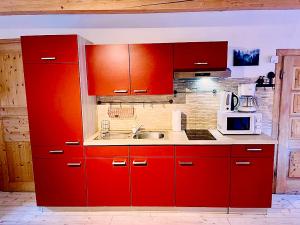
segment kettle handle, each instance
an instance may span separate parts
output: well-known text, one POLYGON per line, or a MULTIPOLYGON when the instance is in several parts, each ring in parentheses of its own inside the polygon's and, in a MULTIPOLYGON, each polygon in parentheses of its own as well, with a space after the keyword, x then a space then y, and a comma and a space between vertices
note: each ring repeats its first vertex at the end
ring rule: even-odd
POLYGON ((232 94, 232 110, 231 108, 232 112, 236 106, 237 107, 239 103, 239 99, 238 96, 233 93, 232 94), (233 99, 236 98, 237 102, 236 100, 236 104, 235 105, 233 99))

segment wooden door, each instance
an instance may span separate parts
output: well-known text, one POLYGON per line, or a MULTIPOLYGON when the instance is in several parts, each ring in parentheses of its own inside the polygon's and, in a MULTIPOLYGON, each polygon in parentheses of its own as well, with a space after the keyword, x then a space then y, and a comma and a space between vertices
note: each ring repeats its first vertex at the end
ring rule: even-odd
POLYGON ((229 207, 229 182, 230 172, 229 168, 230 164, 230 160, 229 157, 203 157, 199 158, 191 157, 181 157, 176 159, 176 206, 186 206, 209 207, 229 207))
POLYGON ((260 157, 254 158, 240 157, 236 157, 231 159, 231 170, 230 193, 230 207, 245 208, 270 208, 272 201, 272 191, 273 169, 273 157, 260 157))
POLYGON ((82 144, 82 123, 81 106, 80 89, 78 65, 76 64, 48 64, 30 64, 28 63, 24 65, 26 92, 28 103, 28 110, 30 130, 30 137, 32 146, 62 146, 71 142, 82 144))
POLYGON ((130 66, 131 88, 131 94, 136 95, 156 95, 173 94, 173 65, 172 44, 135 44, 133 45, 129 45, 130 59, 130 66))
POLYGON ((130 206, 130 186, 129 165, 128 158, 122 157, 116 157, 112 158, 90 158, 86 160, 86 166, 87 188, 87 206, 130 206))
POLYGON ((88 80, 88 89, 89 95, 107 96, 120 95, 129 95, 130 93, 129 61, 129 52, 128 45, 87 45, 86 48, 87 72, 88 80))
POLYGON ((227 67, 227 54, 228 42, 192 42, 188 43, 174 43, 174 71, 185 71, 206 70, 225 70, 227 67))
POLYGON ((86 206, 85 191, 85 179, 84 162, 83 158, 58 159, 56 158, 54 159, 34 159, 34 169, 35 173, 34 175, 36 191, 37 205, 40 206, 86 206))
POLYGON ((22 58, 21 45, 18 39, 14 40, 0 40, 0 122, 0 191, 34 191, 33 172, 32 167, 31 146, 29 140, 29 132, 25 90, 22 58))
POLYGON ((282 70, 283 78, 282 82, 281 99, 280 111, 279 132, 278 158, 277 167, 277 192, 286 193, 299 193, 300 187, 300 163, 298 159, 300 155, 300 81, 300 56, 285 56, 282 70))

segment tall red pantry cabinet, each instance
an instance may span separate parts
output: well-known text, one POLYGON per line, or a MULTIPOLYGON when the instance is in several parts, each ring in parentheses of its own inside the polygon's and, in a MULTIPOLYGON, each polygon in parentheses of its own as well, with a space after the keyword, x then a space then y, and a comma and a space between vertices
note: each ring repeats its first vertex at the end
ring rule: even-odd
POLYGON ((82 117, 79 68, 79 37, 76 35, 48 35, 44 36, 27 36, 21 37, 22 50, 24 67, 27 103, 32 150, 37 202, 38 205, 57 206, 82 206, 86 204, 85 193, 84 175, 83 144, 82 117))

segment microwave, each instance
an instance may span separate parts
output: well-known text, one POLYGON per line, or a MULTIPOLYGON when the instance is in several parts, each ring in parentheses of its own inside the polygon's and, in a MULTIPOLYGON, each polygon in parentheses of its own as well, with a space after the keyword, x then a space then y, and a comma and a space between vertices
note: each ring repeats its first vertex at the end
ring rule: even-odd
POLYGON ((234 112, 218 111, 217 118, 217 129, 223 134, 261 134, 262 130, 261 131, 262 125, 262 114, 260 113, 254 113, 234 112))

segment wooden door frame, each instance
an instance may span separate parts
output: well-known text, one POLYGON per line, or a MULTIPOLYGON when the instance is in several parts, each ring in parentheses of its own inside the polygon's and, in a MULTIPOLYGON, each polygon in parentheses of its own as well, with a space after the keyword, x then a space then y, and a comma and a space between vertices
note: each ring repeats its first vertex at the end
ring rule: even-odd
MULTIPOLYGON (((280 77, 283 70, 284 58, 286 56, 300 56, 300 49, 278 49, 276 50, 276 54, 278 57, 278 63, 276 64, 275 71, 276 76, 275 77, 275 90, 274 97, 273 106, 272 133, 272 137, 277 139, 278 141, 279 137, 279 133, 280 113, 281 102, 282 88, 282 80, 280 77)), ((285 152, 279 152, 278 148, 277 146, 276 153, 276 164, 275 169, 276 171, 276 193, 285 193, 286 191, 286 181, 287 171, 286 164, 282 164, 278 165, 278 159, 285 159, 285 152), (279 171, 286 171, 283 173, 281 173, 281 176, 277 176, 278 175, 277 171, 281 170, 279 171)))

